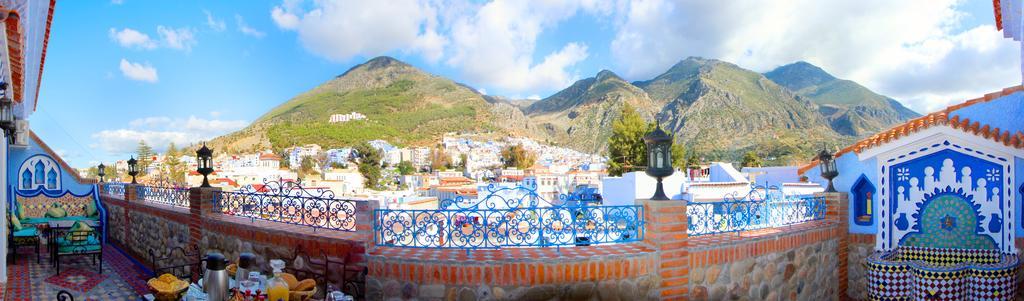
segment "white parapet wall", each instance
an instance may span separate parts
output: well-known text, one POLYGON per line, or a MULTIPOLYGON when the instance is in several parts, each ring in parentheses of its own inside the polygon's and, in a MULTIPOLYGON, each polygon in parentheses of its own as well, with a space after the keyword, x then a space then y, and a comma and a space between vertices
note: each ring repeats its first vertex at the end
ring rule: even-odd
MULTIPOLYGON (((634 205, 636 199, 649 199, 655 192, 657 180, 647 175, 643 172, 629 172, 620 177, 604 177, 602 184, 603 205, 634 205)), ((683 188, 686 181, 686 177, 683 172, 677 171, 671 176, 663 179, 663 188, 667 196, 674 200, 679 200, 683 199, 683 188)))

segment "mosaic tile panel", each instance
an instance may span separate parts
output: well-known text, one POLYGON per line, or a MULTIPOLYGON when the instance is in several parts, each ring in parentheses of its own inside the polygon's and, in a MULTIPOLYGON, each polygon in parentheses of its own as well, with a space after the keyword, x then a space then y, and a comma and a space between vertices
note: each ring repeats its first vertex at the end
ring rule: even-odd
POLYGON ((869 256, 866 264, 868 281, 868 294, 870 300, 1012 300, 1017 291, 1015 283, 1019 266, 1018 257, 1014 254, 1002 254, 992 250, 969 250, 901 247, 897 250, 877 253, 869 256))

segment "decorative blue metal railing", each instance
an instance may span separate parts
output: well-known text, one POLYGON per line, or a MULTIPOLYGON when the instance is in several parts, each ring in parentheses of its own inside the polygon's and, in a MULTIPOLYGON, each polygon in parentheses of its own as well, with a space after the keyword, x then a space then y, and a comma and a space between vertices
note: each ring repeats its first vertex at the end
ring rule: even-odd
POLYGON ((155 203, 168 205, 178 207, 188 208, 190 206, 190 202, 189 198, 190 192, 189 188, 185 187, 169 187, 147 186, 136 186, 136 193, 138 198, 145 201, 155 203))
POLYGON ((805 195, 799 196, 785 195, 776 187, 755 186, 745 195, 729 195, 721 201, 697 202, 687 203, 688 235, 693 236, 743 231, 786 226, 825 218, 827 206, 824 198, 805 195))
POLYGON ((586 203, 572 200, 572 196, 561 195, 559 204, 550 204, 538 195, 535 190, 523 187, 500 187, 492 184, 487 187, 488 195, 478 200, 458 199, 441 201, 437 210, 377 209, 374 218, 375 241, 378 246, 417 248, 469 249, 491 249, 509 247, 550 247, 631 242, 644 240, 644 215, 642 206, 599 206, 577 205, 586 203))
POLYGON ((102 194, 106 194, 115 197, 117 197, 123 200, 125 197, 125 183, 115 182, 106 182, 100 184, 100 189, 102 194))
POLYGON ((356 201, 336 199, 333 191, 326 189, 306 189, 296 182, 269 181, 265 180, 263 185, 248 185, 235 192, 220 192, 214 195, 214 209, 224 214, 245 217, 255 220, 262 220, 313 227, 315 231, 321 228, 342 231, 356 231, 356 201))

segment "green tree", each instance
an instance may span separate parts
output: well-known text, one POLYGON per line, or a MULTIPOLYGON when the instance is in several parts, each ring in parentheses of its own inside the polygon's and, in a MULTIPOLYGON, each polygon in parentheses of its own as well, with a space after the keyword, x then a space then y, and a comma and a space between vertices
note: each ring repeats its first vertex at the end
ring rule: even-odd
POLYGON ((699 168, 700 164, 700 160, 696 154, 690 154, 689 158, 687 159, 686 166, 689 168, 694 169, 699 168))
POLYGON ((685 148, 682 144, 678 143, 673 143, 671 150, 671 159, 673 167, 680 170, 684 170, 686 167, 686 155, 685 157, 686 152, 685 148))
POLYGON ((521 145, 517 144, 506 147, 501 152, 502 161, 506 167, 515 167, 519 169, 526 169, 532 167, 536 162, 536 155, 532 152, 526 149, 521 145))
POLYGON ((354 147, 359 161, 358 170, 365 180, 365 186, 372 189, 377 189, 381 188, 380 181, 382 177, 381 167, 381 156, 379 152, 366 143, 364 143, 354 147))
POLYGON ((310 175, 317 174, 317 167, 316 169, 317 164, 316 160, 311 156, 304 156, 300 162, 299 175, 301 177, 307 177, 310 175))
POLYGON ((653 129, 653 124, 647 123, 631 105, 624 105, 621 111, 619 119, 612 122, 612 133, 608 140, 609 162, 608 172, 612 176, 620 176, 625 173, 643 169, 647 162, 646 146, 642 137, 653 129))
POLYGON ((432 170, 440 170, 449 168, 451 166, 450 157, 446 152, 442 146, 438 145, 433 150, 431 153, 431 162, 430 166, 432 170))
POLYGON ((398 172, 402 175, 410 175, 414 173, 415 172, 415 168, 410 161, 401 161, 397 166, 398 172))
POLYGON ((148 166, 152 163, 153 151, 151 147, 143 140, 140 140, 136 152, 138 157, 137 160, 137 165, 140 176, 145 175, 148 166))
POLYGON ((460 163, 459 167, 464 171, 466 171, 468 170, 467 165, 468 167, 468 155, 464 153, 462 154, 460 154, 460 163))
POLYGON ((164 164, 168 175, 168 179, 175 183, 185 183, 185 170, 184 165, 180 160, 180 152, 172 141, 168 146, 165 157, 164 164))
POLYGON ((762 166, 762 159, 758 156, 756 152, 752 151, 748 151, 743 155, 741 166, 744 167, 758 167, 762 166))

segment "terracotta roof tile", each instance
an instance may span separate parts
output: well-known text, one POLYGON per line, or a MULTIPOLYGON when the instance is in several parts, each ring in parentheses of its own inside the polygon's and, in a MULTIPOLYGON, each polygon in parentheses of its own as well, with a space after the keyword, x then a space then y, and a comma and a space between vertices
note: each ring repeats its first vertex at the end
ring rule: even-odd
MULTIPOLYGON (((971 99, 959 104, 952 105, 942 110, 913 119, 859 141, 842 149, 835 154, 835 159, 849 152, 858 153, 866 149, 881 145, 919 131, 938 125, 948 124, 953 128, 999 142, 1014 148, 1024 148, 1024 132, 1012 133, 1008 130, 1004 132, 998 128, 993 128, 989 125, 968 118, 955 115, 955 111, 973 105, 986 102, 1024 90, 1024 86, 1020 85, 1003 89, 1003 90, 987 94, 982 97, 971 99)), ((803 174, 818 164, 816 159, 798 169, 798 174, 803 174)))
POLYGON ((1003 29, 1002 20, 1001 9, 1001 5, 1000 0, 993 0, 993 4, 995 17, 995 21, 997 29, 997 30, 1001 30, 1003 29))

